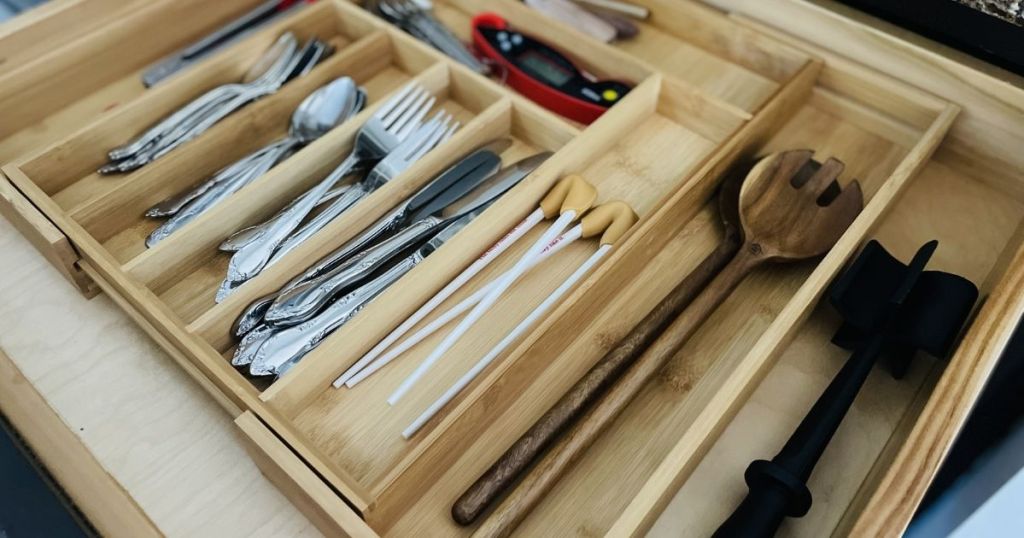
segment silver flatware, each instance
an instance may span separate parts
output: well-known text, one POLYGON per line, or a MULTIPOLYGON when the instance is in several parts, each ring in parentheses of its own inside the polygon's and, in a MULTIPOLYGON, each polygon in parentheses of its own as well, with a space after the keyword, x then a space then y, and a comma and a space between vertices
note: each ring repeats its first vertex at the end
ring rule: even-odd
MULTIPOLYGON (((466 202, 459 203, 461 198, 501 169, 501 157, 487 150, 480 150, 471 154, 442 174, 416 196, 405 203, 405 209, 394 225, 402 230, 392 237, 360 253, 333 270, 296 286, 279 296, 264 315, 266 322, 275 327, 284 327, 298 324, 311 318, 331 300, 350 287, 367 278, 402 251, 433 232, 442 221, 425 221, 426 217, 449 209, 455 212, 451 217, 457 218, 468 212, 459 210, 466 202)), ((481 200, 469 200, 469 212, 481 204, 481 200)))
POLYGON ((321 259, 301 274, 291 280, 277 292, 262 297, 251 303, 236 320, 232 328, 233 334, 240 338, 244 337, 262 323, 264 315, 277 296, 304 282, 317 277, 335 268, 363 249, 373 245, 375 241, 393 231, 397 220, 405 208, 399 207, 394 209, 340 248, 321 259))
POLYGON ((298 199, 260 238, 244 247, 233 256, 229 265, 227 281, 244 282, 255 276, 264 268, 276 249, 301 223, 324 195, 353 168, 365 161, 382 159, 419 128, 419 123, 436 101, 432 96, 428 100, 422 96, 430 94, 417 83, 412 83, 397 94, 370 118, 358 132, 352 153, 326 178, 298 199))
POLYGON ((415 2, 408 0, 374 0, 366 3, 366 7, 410 34, 473 70, 484 75, 489 74, 490 68, 478 59, 455 35, 432 14, 432 3, 425 0, 415 2))
MULTIPOLYGON (((262 223, 244 228, 234 233, 220 244, 218 249, 224 252, 233 253, 259 238, 269 227, 275 217, 262 223)), ((350 185, 343 185, 328 192, 317 204, 317 208, 331 202, 351 187, 350 185)), ((350 177, 356 175, 354 172, 350 177)))
MULTIPOLYGON (((338 197, 318 214, 295 231, 275 248, 270 258, 260 271, 276 263, 325 226, 367 196, 392 177, 391 175, 371 172, 371 179, 365 179, 340 193, 338 197)), ((379 164, 377 168, 384 166, 390 161, 397 167, 407 167, 439 143, 447 140, 459 125, 448 125, 449 118, 445 112, 439 112, 438 117, 424 124, 379 164), (412 159, 400 165, 394 164, 395 160, 412 159)), ((232 281, 229 276, 218 291, 218 297, 225 297, 245 281, 232 281)), ((282 216, 268 226, 267 230, 274 230, 283 219, 294 218, 288 215, 292 209, 286 209, 282 216)), ((237 252, 242 252, 251 246, 265 240, 267 231, 237 252)))
MULTIPOLYGON (((413 253, 394 264, 380 275, 333 302, 314 317, 284 329, 275 329, 271 323, 264 324, 245 351, 246 360, 251 360, 250 373, 257 376, 278 374, 289 365, 299 360, 332 332, 349 321, 371 301, 388 287, 419 264, 427 257, 483 212, 505 193, 516 185, 551 155, 542 154, 524 160, 490 176, 469 193, 465 193, 454 202, 442 195, 428 202, 413 216, 418 219, 409 230, 422 226, 416 233, 424 237, 434 237, 413 253)), ((413 245, 402 245, 396 240, 390 247, 396 249, 392 254, 382 254, 389 259, 413 245)), ((457 183, 451 187, 457 192, 465 186, 457 183)), ((482 160, 479 166, 486 167, 491 166, 482 160)))
POLYGON ((132 144, 110 151, 111 163, 99 170, 103 174, 129 172, 142 167, 162 157, 189 141, 195 139, 226 117, 247 104, 275 92, 289 80, 307 73, 332 50, 329 45, 314 38, 299 51, 295 37, 291 33, 283 35, 268 52, 251 68, 250 73, 261 73, 257 78, 244 82, 224 85, 208 92, 145 133, 132 144))
POLYGON ((227 168, 229 175, 221 174, 188 195, 193 197, 184 208, 148 237, 147 246, 151 247, 232 194, 262 175, 295 150, 317 139, 359 112, 357 107, 366 100, 359 97, 361 91, 352 79, 343 77, 313 92, 297 108, 290 121, 289 131, 286 136, 251 154, 239 161, 246 164, 239 168, 233 166, 227 168))
POLYGON ((211 188, 251 167, 253 163, 259 160, 269 148, 263 148, 259 151, 251 154, 220 170, 211 178, 190 189, 168 198, 155 205, 145 212, 145 216, 151 218, 167 218, 176 214, 191 201, 203 194, 211 188))
POLYGON ((280 368, 297 362, 314 349, 328 336, 353 318, 374 299, 443 245, 469 223, 474 215, 468 215, 440 232, 412 255, 398 262, 378 277, 339 299, 318 316, 299 325, 277 332, 273 332, 263 340, 252 356, 249 373, 254 376, 276 375, 280 368))
POLYGON ((354 185, 342 193, 325 209, 305 224, 278 247, 268 264, 272 265, 282 259, 293 250, 347 210, 411 166, 432 149, 450 139, 459 126, 458 122, 448 126, 446 120, 434 125, 430 122, 424 125, 420 132, 413 135, 372 170, 367 180, 354 185))
POLYGON ((136 155, 153 144, 175 126, 189 117, 214 103, 236 93, 243 88, 256 83, 269 74, 273 74, 275 67, 289 61, 294 54, 297 47, 297 40, 293 34, 285 33, 253 64, 241 82, 219 86, 203 94, 155 125, 130 143, 111 150, 108 154, 110 161, 120 161, 136 155))

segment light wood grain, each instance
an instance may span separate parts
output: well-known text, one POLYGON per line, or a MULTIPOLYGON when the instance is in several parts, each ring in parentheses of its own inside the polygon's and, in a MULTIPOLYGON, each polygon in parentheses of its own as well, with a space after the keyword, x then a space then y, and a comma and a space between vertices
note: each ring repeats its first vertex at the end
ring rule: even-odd
POLYGON ((0 24, 0 76, 14 68, 28 63, 55 48, 60 47, 113 21, 130 10, 138 8, 145 3, 141 0, 57 0, 40 4, 0 24))
POLYGON ((326 536, 335 535, 341 528, 344 536, 354 538, 378 536, 375 532, 356 514, 303 462, 250 412, 245 412, 234 421, 245 439, 249 453, 270 480, 296 504, 301 504, 304 513, 326 536))
POLYGON ((901 449, 851 531, 851 536, 896 536, 903 533, 952 444, 967 418, 973 402, 977 401, 988 377, 994 369, 1024 311, 1024 298, 1019 291, 1024 283, 1024 249, 1018 249, 1014 255, 1006 275, 989 296, 921 413, 921 417, 904 441, 901 449))
POLYGON ((88 276, 84 274, 77 265, 79 257, 66 236, 62 233, 32 205, 0 172, 0 214, 16 227, 51 264, 77 289, 86 297, 93 297, 97 292, 95 285, 88 276))
MULTIPOLYGON (((29 405, 23 392, 31 387, 55 413, 70 440, 63 442, 57 430, 46 430, 57 438, 35 449, 41 453, 51 450, 73 451, 75 443, 83 446, 165 536, 318 536, 315 530, 259 472, 232 431, 231 418, 127 317, 105 296, 89 301, 79 296, 10 224, 0 220, 0 323, 5 329, 0 336, 0 344, 23 376, 22 386, 0 388, 5 413, 9 413, 6 398, 15 398, 15 405, 29 405)), ((70 465, 84 472, 88 461, 62 457, 46 463, 52 467, 70 465)), ((98 507, 104 518, 129 518, 128 513, 119 513, 106 505, 98 507)), ((45 415, 33 411, 28 424, 43 424, 45 415)), ((90 479, 90 487, 102 488, 102 477, 90 479)), ((76 497, 77 487, 70 482, 64 486, 76 497)), ((89 506, 95 501, 87 496, 78 502, 89 506)))
MULTIPOLYGON (((747 491, 741 475, 753 459, 769 457, 779 449, 849 354, 827 343, 840 323, 830 307, 822 304, 785 349, 776 364, 673 499, 652 531, 659 533, 686 525, 686 536, 706 536, 721 524, 747 491)), ((941 243, 931 267, 960 274, 980 284, 996 271, 1004 250, 1015 251, 1013 232, 1024 213, 1022 205, 977 180, 959 174, 938 163, 930 163, 909 187, 898 205, 871 234, 906 261, 925 240, 938 239, 941 243), (982 215, 987 217, 984 224, 970 225, 982 215)), ((884 368, 877 368, 816 469, 809 486, 814 496, 814 505, 807 517, 787 522, 782 531, 786 536, 831 536, 842 518, 858 519, 864 513, 863 506, 878 488, 878 479, 868 477, 892 444, 902 446, 909 429, 900 427, 901 420, 916 423, 924 417, 918 413, 908 416, 920 390, 928 398, 935 383, 926 381, 931 369, 941 370, 943 365, 922 357, 906 380, 894 380, 884 368), (846 514, 848 507, 860 503, 862 509, 855 514, 846 514)), ((893 468, 891 458, 881 463, 887 471, 893 468)), ((901 497, 904 490, 897 488, 885 491, 901 497)))
MULTIPOLYGON (((17 66, 2 76, 0 110, 5 120, 0 129, 0 137, 7 138, 22 131, 35 139, 31 145, 20 141, 15 147, 21 152, 34 151, 69 134, 108 109, 145 92, 138 72, 149 64, 190 43, 256 4, 256 0, 241 0, 210 5, 196 0, 188 0, 181 2, 158 1, 135 9, 128 9, 116 23, 100 31, 87 34, 63 47, 56 47, 34 59, 17 66), (72 115, 78 122, 55 125, 54 131, 30 129, 42 120, 67 107, 84 107, 72 115), (191 15, 192 25, 169 25, 165 21, 191 15), (89 97, 103 93, 103 97, 89 97)), ((3 163, 25 155, 0 147, 3 163)))
POLYGON ((156 537, 162 535, 122 487, 105 470, 33 387, 7 355, 0 349, 0 410, 6 418, 62 487, 76 502, 77 506, 99 532, 112 537, 156 537))
MULTIPOLYGON (((963 221, 943 218, 947 206, 975 216, 981 204, 992 203, 999 224, 1020 219, 1010 172, 986 173, 1017 162, 1004 138, 981 137, 982 150, 954 139, 930 159, 957 115, 957 106, 824 49, 806 51, 761 27, 690 3, 644 0, 655 11, 642 38, 628 45, 602 45, 511 0, 447 0, 436 2, 438 15, 465 38, 470 16, 483 9, 497 10, 514 24, 578 54, 579 62, 601 76, 630 78, 637 88, 593 126, 578 128, 454 62, 343 0, 326 0, 278 24, 333 35, 347 44, 331 66, 350 68, 384 96, 410 77, 424 82, 466 125, 451 141, 242 289, 224 305, 213 306, 209 295, 222 273, 224 259, 213 249, 226 233, 267 216, 340 160, 355 134, 352 126, 338 129, 223 205, 153 251, 141 252, 138 241, 146 231, 136 212, 157 195, 153 186, 178 187, 195 179, 174 176, 184 169, 202 175, 250 146, 229 142, 251 129, 250 145, 281 132, 288 109, 303 92, 290 88, 209 133, 203 148, 187 147, 151 171, 105 182, 91 175, 108 150, 221 78, 218 69, 238 69, 237 57, 220 56, 136 100, 133 73, 97 76, 86 84, 98 103, 118 91, 133 100, 33 156, 22 155, 4 171, 23 196, 63 233, 83 257, 81 263, 155 339, 229 411, 248 410, 255 458, 320 524, 339 532, 408 535, 428 529, 442 535, 462 535, 446 516, 452 499, 517 435, 650 307, 714 244, 717 233, 704 207, 718 181, 729 167, 766 151, 806 147, 848 163, 846 177, 860 179, 871 204, 824 262, 757 274, 740 287, 689 345, 701 361, 670 366, 633 404, 521 526, 523 534, 640 534, 650 526, 779 358, 799 342, 820 345, 830 318, 814 307, 830 280, 870 234, 898 234, 900 227, 960 240, 963 221), (625 198, 645 218, 611 255, 504 357, 409 444, 395 434, 405 419, 457 375, 514 317, 493 320, 398 409, 384 409, 381 398, 412 361, 402 361, 350 394, 326 388, 330 380, 525 214, 559 176, 579 172, 600 185, 602 196, 625 198), (506 160, 541 148, 559 151, 540 170, 322 345, 282 380, 263 391, 228 365, 229 325, 248 301, 277 288, 312 260, 330 251, 471 148, 501 134, 515 138, 506 160), (898 202, 920 172, 941 186, 902 211, 898 202), (555 353, 572 358, 551 364, 537 358, 555 353)), ((913 421, 906 393, 896 389, 879 398, 892 405, 892 414, 872 416, 870 443, 815 528, 835 529, 846 507, 866 505, 883 445, 890 459, 907 430, 889 420, 913 421)), ((992 261, 1017 242, 985 226, 984 237, 939 261, 998 282, 992 261)), ((553 282, 589 252, 584 241, 510 294, 504 313, 523 312, 542 298, 553 282)), ((255 56, 276 33, 272 28, 234 45, 236 54, 255 56)), ((143 27, 178 8, 163 0, 132 15, 143 27)), ((135 35, 123 28, 88 40, 86 51, 95 51, 135 35)), ((185 36, 160 28, 160 43, 133 56, 137 59, 185 36)), ((897 248, 909 248, 918 236, 896 236, 897 248)), ((1004 135, 1013 135, 1012 124, 992 116, 1004 135)), ((246 0, 235 0, 221 10, 239 9, 246 0)))
POLYGON ((964 54, 863 14, 831 0, 710 0, 715 4, 732 11, 745 23, 750 22, 755 29, 770 28, 797 38, 794 44, 809 43, 870 66, 875 70, 922 88, 964 107, 965 113, 950 132, 950 142, 943 152, 943 158, 966 163, 983 173, 972 174, 1018 195, 1023 194, 1018 174, 1012 172, 1024 166, 1024 159, 1013 142, 1024 119, 1024 94, 1020 90, 1024 79, 964 54))

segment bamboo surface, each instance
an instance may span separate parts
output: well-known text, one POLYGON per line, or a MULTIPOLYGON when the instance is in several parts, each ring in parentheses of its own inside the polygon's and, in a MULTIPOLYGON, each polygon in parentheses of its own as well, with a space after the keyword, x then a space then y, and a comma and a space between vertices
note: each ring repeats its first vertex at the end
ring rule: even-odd
MULTIPOLYGON (((829 52, 827 46, 805 50, 778 33, 689 2, 642 0, 653 12, 636 41, 603 46, 512 1, 448 0, 436 2, 438 16, 465 37, 469 17, 485 7, 575 53, 592 72, 637 82, 637 89, 592 126, 574 125, 449 60, 342 0, 323 1, 255 34, 155 90, 141 93, 134 86, 141 64, 98 75, 80 87, 99 96, 78 101, 46 93, 15 117, 20 126, 45 102, 59 103, 51 138, 0 138, 18 158, 2 169, 19 195, 62 233, 80 257, 75 262, 232 412, 251 411, 241 426, 261 466, 321 527, 359 533, 368 529, 349 515, 362 515, 373 533, 402 536, 428 528, 453 537, 474 531, 455 527, 448 514, 452 501, 594 361, 686 275, 720 238, 709 196, 729 169, 771 151, 809 147, 819 161, 833 156, 848 164, 843 178, 860 180, 869 206, 825 260, 757 272, 736 290, 519 527, 519 533, 643 535, 666 506, 677 508, 694 534, 718 524, 719 514, 687 495, 719 487, 738 474, 707 474, 749 457, 727 447, 766 448, 802 407, 776 384, 794 383, 812 394, 808 349, 822 349, 835 320, 816 301, 863 241, 876 236, 899 254, 934 236, 943 242, 936 263, 988 282, 986 290, 1000 290, 1001 264, 1019 246, 1010 233, 1024 215, 1017 182, 1005 171, 990 175, 980 156, 998 153, 998 164, 1015 162, 1003 139, 985 137, 980 148, 969 145, 954 104, 829 52), (290 111, 313 87, 347 73, 369 88, 371 108, 410 79, 420 81, 464 124, 457 136, 218 306, 211 300, 227 260, 213 248, 227 233, 265 218, 325 174, 351 146, 358 121, 339 127, 153 250, 139 244, 153 225, 139 216, 148 204, 203 177, 285 129, 290 111), (247 302, 277 288, 312 260, 343 243, 478 143, 501 136, 514 139, 503 157, 507 163, 540 149, 557 151, 548 163, 307 357, 287 377, 264 390, 230 367, 230 324, 247 302), (395 409, 383 400, 444 333, 440 332, 354 391, 329 389, 329 382, 528 212, 556 180, 577 172, 599 187, 601 201, 620 198, 630 202, 643 219, 608 258, 513 348, 408 443, 398 432, 590 253, 595 246, 582 241, 515 286, 493 315, 395 409), (93 174, 106 152, 200 92, 235 76, 284 28, 329 39, 339 47, 334 57, 274 96, 252 105, 149 168, 110 180, 93 174), (785 408, 777 423, 736 434, 736 421, 749 420, 751 412, 785 408), (103 112, 90 108, 113 99, 119 106, 103 112), (355 509, 347 515, 331 488, 355 509)), ((847 508, 892 508, 891 529, 905 523, 908 509, 894 504, 879 487, 900 477, 882 469, 897 460, 928 472, 936 461, 916 459, 911 438, 929 446, 947 444, 959 426, 954 420, 937 433, 922 430, 935 405, 914 406, 932 387, 923 373, 898 387, 882 387, 862 422, 871 435, 838 435, 839 454, 859 454, 820 510, 787 531, 810 536, 864 526, 847 508)), ((994 332, 983 346, 970 339, 950 375, 967 375, 976 385, 987 370, 966 370, 992 360, 1016 312, 1015 303, 1004 299, 1004 309, 984 311, 976 326, 994 332)), ((136 27, 82 39, 87 51, 118 43, 174 14, 171 0, 161 0, 130 14, 136 27)), ((515 248, 450 300, 457 301, 516 260, 515 248)), ((186 37, 169 29, 136 57, 154 56, 186 37)), ((954 400, 954 411, 966 411, 976 394, 969 391, 954 400)), ((45 249, 65 249, 51 231, 38 242, 45 249)), ((1015 127, 986 114, 968 121, 997 123, 1005 134, 1015 127)), ((941 377, 934 390, 948 392, 952 377, 941 377)), ((224 2, 224 13, 242 7, 240 2, 224 2)))

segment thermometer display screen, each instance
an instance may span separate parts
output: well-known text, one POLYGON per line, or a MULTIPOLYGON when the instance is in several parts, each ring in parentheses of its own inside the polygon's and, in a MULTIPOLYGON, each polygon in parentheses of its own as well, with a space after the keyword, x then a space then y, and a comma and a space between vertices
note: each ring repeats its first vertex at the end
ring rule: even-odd
POLYGON ((561 86, 573 78, 574 74, 563 67, 556 64, 542 54, 535 50, 528 50, 517 57, 517 62, 521 67, 526 69, 536 76, 545 80, 550 84, 556 86, 561 86))

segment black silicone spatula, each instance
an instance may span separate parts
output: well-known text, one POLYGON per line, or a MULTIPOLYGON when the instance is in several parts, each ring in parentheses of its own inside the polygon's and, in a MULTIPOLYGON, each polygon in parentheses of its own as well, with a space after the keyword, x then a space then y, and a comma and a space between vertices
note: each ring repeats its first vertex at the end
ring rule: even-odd
POLYGON ((904 375, 915 352, 921 350, 941 359, 949 353, 978 296, 978 289, 967 280, 954 274, 923 270, 939 244, 935 241, 925 244, 907 266, 887 252, 878 242, 871 241, 853 265, 833 284, 829 300, 845 320, 832 342, 836 344, 854 353, 820 397, 782 449, 771 461, 756 460, 748 468, 744 476, 750 492, 737 509, 714 534, 719 538, 745 538, 772 537, 786 517, 803 517, 811 507, 813 496, 805 484, 876 362, 883 354, 893 357, 893 375, 899 379, 904 375))

